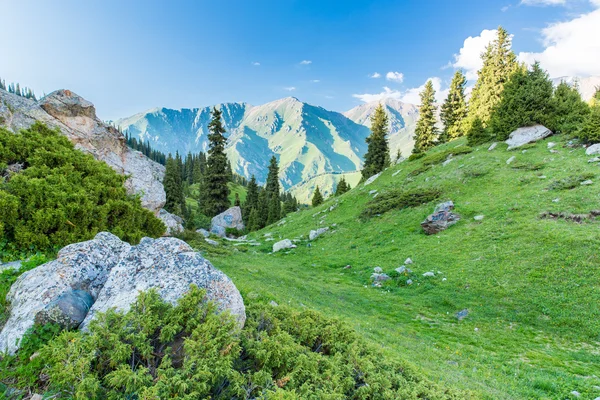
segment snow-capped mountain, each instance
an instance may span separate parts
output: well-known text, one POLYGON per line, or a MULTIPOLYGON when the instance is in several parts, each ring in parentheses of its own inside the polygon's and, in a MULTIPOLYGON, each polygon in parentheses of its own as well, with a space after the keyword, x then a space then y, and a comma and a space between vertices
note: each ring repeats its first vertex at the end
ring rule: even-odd
POLYGON ((583 78, 571 76, 565 76, 552 79, 555 86, 563 81, 572 86, 577 85, 579 91, 584 101, 589 101, 593 96, 598 88, 600 88, 600 76, 594 76, 583 78))

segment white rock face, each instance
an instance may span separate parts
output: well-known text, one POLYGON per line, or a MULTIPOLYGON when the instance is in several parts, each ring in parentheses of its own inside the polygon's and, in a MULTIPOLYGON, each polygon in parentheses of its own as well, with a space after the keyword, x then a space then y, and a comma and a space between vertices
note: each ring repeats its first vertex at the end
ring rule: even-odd
POLYGON ((586 155, 596 155, 600 154, 600 143, 596 144, 594 144, 590 146, 586 149, 586 155))
POLYGON ((175 214, 172 214, 163 209, 159 211, 158 217, 165 225, 167 229, 167 235, 173 235, 181 232, 184 230, 183 223, 183 219, 175 214))
POLYGON ((536 125, 528 127, 522 127, 517 129, 510 134, 509 139, 505 141, 508 145, 508 150, 514 149, 524 145, 528 143, 534 142, 545 138, 552 135, 552 131, 542 125, 536 125))
POLYGON ((103 161, 120 174, 128 176, 125 186, 130 194, 137 194, 141 196, 142 206, 157 214, 164 205, 166 198, 162 182, 165 170, 164 166, 152 161, 140 152, 131 149, 126 145, 124 136, 114 128, 104 123, 97 118, 93 104, 74 93, 68 90, 61 90, 51 93, 37 102, 0 90, 0 119, 7 128, 15 133, 30 126, 37 121, 42 122, 52 128, 57 128, 79 149, 92 155, 98 160, 103 161))
POLYGON ((245 321, 245 308, 239 291, 227 276, 213 267, 210 263, 183 241, 174 238, 144 239, 135 247, 122 241, 112 234, 103 232, 98 234, 93 240, 70 245, 59 251, 57 259, 22 274, 11 288, 7 297, 11 304, 10 316, 0 335, 0 351, 16 352, 18 346, 14 343, 33 325, 35 316, 49 304, 67 291, 82 290, 92 295, 94 302, 80 328, 85 327, 98 312, 103 312, 113 307, 121 311, 127 311, 140 292, 155 288, 164 300, 174 303, 189 290, 191 283, 205 289, 208 299, 216 303, 220 311, 229 310, 242 327, 245 321))
POLYGON ((243 222, 241 209, 238 205, 234 207, 232 207, 212 218, 211 223, 211 232, 218 234, 221 236, 225 236, 225 229, 230 228, 234 228, 240 231, 244 231, 245 227, 243 222))
POLYGON ((293 244, 293 242, 289 239, 285 239, 275 243, 273 246, 273 251, 274 253, 280 251, 280 250, 296 248, 297 246, 293 244))

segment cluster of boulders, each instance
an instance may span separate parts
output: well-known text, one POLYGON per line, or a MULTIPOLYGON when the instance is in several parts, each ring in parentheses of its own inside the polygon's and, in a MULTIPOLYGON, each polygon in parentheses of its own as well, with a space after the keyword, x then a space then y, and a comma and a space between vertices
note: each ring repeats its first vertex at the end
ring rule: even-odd
POLYGON ((65 328, 85 328, 96 315, 111 308, 121 311, 127 311, 140 292, 155 289, 164 300, 174 304, 187 292, 192 284, 204 289, 208 300, 215 302, 219 311, 229 311, 243 327, 245 320, 245 309, 241 295, 231 280, 187 244, 179 239, 165 237, 157 239, 145 238, 136 246, 132 246, 109 233, 97 234, 93 240, 69 245, 60 250, 56 259, 22 274, 12 286, 7 296, 10 306, 10 316, 0 334, 0 351, 15 352, 19 347, 18 342, 26 331, 36 323, 56 323, 65 328))
POLYGON ((447 201, 436 206, 433 213, 426 218, 421 224, 421 226, 427 235, 436 234, 446 229, 460 220, 460 216, 452 211, 454 208, 454 203, 451 201, 447 201))

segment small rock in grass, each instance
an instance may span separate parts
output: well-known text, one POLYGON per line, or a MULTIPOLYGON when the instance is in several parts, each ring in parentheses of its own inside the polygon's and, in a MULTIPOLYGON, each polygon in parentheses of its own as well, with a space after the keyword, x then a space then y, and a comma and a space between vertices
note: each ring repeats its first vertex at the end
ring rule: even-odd
POLYGON ((554 142, 548 142, 547 147, 549 149, 550 149, 556 146, 556 143, 554 142))
POLYGON ((407 273, 412 273, 412 270, 411 270, 404 265, 400 267, 395 269, 396 272, 400 274, 407 273))
POLYGON ((405 265, 409 265, 414 263, 413 262, 411 258, 407 258, 404 263, 405 265))
POLYGON ((444 166, 448 165, 451 161, 454 161, 452 160, 454 159, 450 158, 446 160, 441 164, 444 166))
POLYGON ((576 397, 580 397, 582 395, 577 391, 574 390, 569 393, 576 397))
POLYGON ((381 273, 376 273, 372 274, 371 278, 373 281, 378 282, 386 281, 390 279, 391 279, 387 274, 381 273))
POLYGON ((272 300, 268 303, 273 307, 278 307, 278 303, 272 300))
POLYGON ((378 192, 378 190, 374 189, 376 190, 373 190, 369 191, 369 195, 372 195, 378 192))
POLYGON ((392 177, 394 177, 402 171, 400 170, 397 171, 392 174, 392 177))
POLYGON ((581 181, 580 185, 592 185, 593 183, 593 181, 591 180, 586 180, 582 182, 581 181))
POLYGON ((495 149, 497 145, 497 142, 493 142, 495 143, 492 143, 488 149, 488 151, 491 151, 495 149))
POLYGON ((382 273, 383 271, 381 267, 375 267, 374 270, 375 273, 382 273))
POLYGON ((600 157, 595 157, 589 160, 588 159, 588 163, 600 162, 600 157))
POLYGON ((484 219, 484 215, 476 215, 478 216, 474 216, 474 220, 479 221, 483 220, 484 219))
POLYGON ((540 175, 539 174, 538 179, 545 179, 548 178, 544 175, 540 175))
POLYGON ((446 281, 448 279, 444 277, 442 280, 442 281, 446 281))
POLYGON ((374 200, 379 194, 380 193, 375 193, 373 197, 374 200))
POLYGON ((406 282, 407 285, 412 285, 413 282, 412 279, 408 279, 406 282))
POLYGON ((558 150, 552 149, 551 148, 550 153, 558 153, 558 150))
POLYGON ((560 198, 556 198, 551 201, 557 203, 560 201, 560 198))
POLYGON ((596 144, 594 144, 590 146, 586 149, 586 155, 593 155, 600 154, 600 143, 596 144))
POLYGON ((433 277, 435 276, 434 272, 428 271, 430 272, 427 272, 423 273, 423 276, 426 277, 433 277))
POLYGON ((297 246, 296 245, 292 243, 292 241, 288 239, 284 239, 284 240, 277 242, 273 245, 273 252, 277 252, 281 250, 288 249, 296 248, 297 246))
POLYGON ((516 156, 513 156, 509 158, 506 162, 507 165, 511 164, 516 158, 516 156))
POLYGON ((208 238, 205 238, 205 241, 209 244, 213 246, 217 246, 220 244, 216 241, 208 238))
POLYGON ((456 318, 460 321, 467 317, 469 313, 468 309, 464 309, 456 313, 456 318))
POLYGON ((370 184, 376 180, 380 175, 382 173, 377 173, 379 174, 374 175, 367 179, 363 186, 366 186, 370 184))
POLYGON ((346 265, 346 266, 342 268, 344 269, 348 269, 352 268, 351 265, 346 265))

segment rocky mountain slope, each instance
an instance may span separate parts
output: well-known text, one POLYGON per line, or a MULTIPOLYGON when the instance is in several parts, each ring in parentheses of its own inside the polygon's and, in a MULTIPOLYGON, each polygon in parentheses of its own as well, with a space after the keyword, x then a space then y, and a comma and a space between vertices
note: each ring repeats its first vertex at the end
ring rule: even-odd
POLYGON ((51 93, 38 101, 28 99, 0 90, 0 125, 16 133, 21 129, 26 128, 39 121, 52 128, 57 128, 74 143, 76 148, 92 155, 97 159, 106 163, 120 174, 128 176, 125 185, 129 193, 139 195, 143 206, 152 211, 170 226, 178 225, 172 216, 162 209, 166 200, 162 180, 164 176, 164 166, 150 160, 140 152, 132 150, 126 145, 124 136, 113 127, 104 123, 97 118, 94 105, 76 94, 68 90, 59 90, 51 93))
POLYGON ((583 78, 571 76, 562 76, 564 77, 559 77, 552 80, 555 85, 557 85, 561 82, 564 81, 571 86, 576 84, 580 93, 582 97, 585 101, 589 101, 593 96, 597 89, 600 88, 600 76, 594 76, 583 78))

